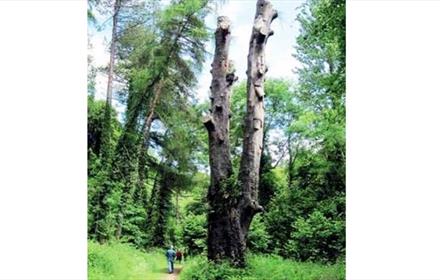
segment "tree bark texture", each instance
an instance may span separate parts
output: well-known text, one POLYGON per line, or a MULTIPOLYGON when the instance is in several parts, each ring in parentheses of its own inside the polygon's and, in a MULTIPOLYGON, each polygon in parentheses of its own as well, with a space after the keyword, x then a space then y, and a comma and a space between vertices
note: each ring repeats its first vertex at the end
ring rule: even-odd
POLYGON ((208 193, 208 199, 210 206, 208 217, 208 258, 215 261, 229 259, 236 266, 241 267, 245 266, 244 254, 246 249, 246 239, 251 220, 257 212, 262 211, 262 207, 258 203, 258 181, 263 139, 264 109, 263 105, 264 89, 264 76, 267 71, 264 58, 264 51, 267 40, 273 33, 270 28, 270 24, 278 15, 268 0, 258 0, 256 14, 250 42, 248 61, 247 106, 247 112, 245 118, 245 125, 243 149, 239 175, 237 185, 232 179, 232 166, 230 156, 229 133, 230 101, 231 86, 236 79, 234 74, 229 71, 228 49, 230 40, 230 21, 225 17, 219 17, 217 30, 215 34, 216 46, 212 67, 211 102, 211 115, 205 118, 204 122, 209 134, 209 145, 211 176, 211 183, 208 193))
POLYGON ((212 260, 218 260, 235 255, 231 243, 234 236, 233 229, 235 220, 230 218, 230 200, 228 191, 229 179, 232 174, 232 165, 230 155, 229 130, 230 99, 231 87, 236 79, 234 73, 228 73, 229 63, 228 54, 231 37, 230 32, 230 20, 226 17, 219 17, 217 28, 215 34, 215 50, 214 59, 211 72, 212 76, 211 91, 211 114, 204 119, 204 124, 208 131, 209 137, 209 157, 211 172, 211 178, 210 187, 208 193, 208 199, 210 206, 210 210, 208 214, 208 258, 212 260))
POLYGON ((252 219, 255 214, 264 210, 258 203, 258 191, 260 162, 263 148, 264 120, 264 83, 265 75, 268 69, 265 63, 265 48, 268 38, 275 33, 270 28, 271 23, 278 15, 269 0, 257 0, 256 13, 249 47, 247 77, 247 110, 245 118, 243 153, 241 159, 238 181, 242 191, 242 198, 239 204, 241 211, 241 230, 246 237, 252 219))

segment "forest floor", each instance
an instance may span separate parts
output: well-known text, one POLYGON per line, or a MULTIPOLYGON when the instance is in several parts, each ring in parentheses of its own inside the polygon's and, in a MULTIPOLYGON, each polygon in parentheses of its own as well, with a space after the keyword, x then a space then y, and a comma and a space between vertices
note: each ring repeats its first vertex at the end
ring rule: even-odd
POLYGON ((179 279, 179 275, 182 269, 183 269, 182 265, 177 265, 176 263, 174 270, 175 271, 171 274, 168 274, 168 271, 166 277, 163 278, 163 280, 177 280, 179 279))

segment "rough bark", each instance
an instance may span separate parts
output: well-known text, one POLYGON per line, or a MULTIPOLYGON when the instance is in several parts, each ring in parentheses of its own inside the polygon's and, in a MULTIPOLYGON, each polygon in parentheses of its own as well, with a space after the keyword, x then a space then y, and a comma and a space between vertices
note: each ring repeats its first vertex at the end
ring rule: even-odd
POLYGON ((256 13, 249 47, 247 77, 247 110, 245 120, 243 150, 240 167, 239 176, 239 185, 241 186, 242 196, 239 206, 241 210, 241 229, 244 236, 246 237, 251 222, 254 215, 264 209, 258 204, 258 192, 260 161, 263 147, 264 119, 264 83, 265 75, 268 69, 265 63, 265 48, 268 38, 275 33, 270 28, 271 23, 278 15, 276 11, 268 0, 258 0, 256 13))
POLYGON ((278 15, 268 0, 258 0, 254 24, 250 42, 248 61, 247 106, 247 112, 245 118, 245 125, 243 149, 239 175, 238 184, 232 181, 232 166, 230 156, 229 135, 230 97, 231 85, 236 79, 234 73, 228 73, 229 64, 228 55, 228 48, 230 40, 230 21, 225 17, 219 17, 215 36, 216 46, 212 67, 211 102, 211 115, 206 117, 204 122, 209 134, 209 145, 211 176, 211 183, 208 195, 210 207, 208 215, 208 259, 216 261, 229 258, 233 264, 240 267, 245 265, 244 255, 246 248, 246 238, 252 218, 258 211, 262 211, 262 207, 258 203, 258 181, 263 139, 264 109, 263 105, 264 93, 264 76, 267 71, 264 58, 264 51, 267 40, 273 33, 270 28, 270 24, 278 15))
POLYGON ((234 221, 229 218, 230 214, 230 200, 228 191, 229 179, 232 174, 232 165, 230 155, 229 130, 230 99, 231 87, 233 83, 236 79, 234 73, 228 73, 229 63, 228 54, 231 37, 230 32, 230 20, 226 17, 219 17, 217 29, 215 35, 216 47, 211 71, 212 75, 211 92, 211 114, 204 119, 204 124, 208 131, 209 137, 209 157, 211 172, 211 182, 208 194, 208 199, 210 206, 210 211, 208 214, 208 258, 212 260, 217 260, 232 256, 231 248, 230 244, 233 240, 232 229, 234 221))

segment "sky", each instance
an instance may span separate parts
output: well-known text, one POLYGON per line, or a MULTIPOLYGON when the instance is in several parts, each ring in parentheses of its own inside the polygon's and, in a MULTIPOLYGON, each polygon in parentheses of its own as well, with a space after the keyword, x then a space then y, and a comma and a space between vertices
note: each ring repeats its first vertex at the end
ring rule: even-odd
MULTIPOLYGON (((279 17, 273 21, 271 26, 274 31, 274 36, 270 37, 266 46, 266 63, 269 69, 266 77, 281 78, 288 78, 295 79, 293 69, 298 66, 298 62, 292 55, 294 51, 293 46, 298 33, 299 24, 294 21, 298 12, 296 9, 304 2, 295 0, 273 0, 272 3, 275 9, 278 11, 279 17)), ((247 58, 249 46, 249 41, 255 14, 255 0, 230 0, 218 8, 216 15, 209 15, 206 22, 209 27, 215 29, 217 22, 217 16, 227 15, 232 22, 231 33, 232 38, 230 46, 229 58, 233 60, 239 80, 240 81, 246 81, 247 58)), ((199 78, 199 83, 198 96, 200 101, 207 100, 209 95, 209 87, 211 80, 210 70, 212 61, 212 56, 204 64, 203 70, 199 78)), ((215 46, 213 41, 210 41, 206 49, 212 54, 215 46)))
MULTIPOLYGON (((266 64, 270 67, 266 77, 279 78, 286 78, 295 79, 294 68, 299 66, 299 62, 293 57, 295 40, 298 34, 299 23, 294 20, 299 11, 296 9, 305 1, 301 0, 271 0, 272 4, 278 12, 279 16, 272 24, 272 28, 275 33, 268 41, 266 48, 266 64)), ((232 22, 231 33, 232 37, 229 56, 234 62, 239 81, 245 81, 246 77, 247 57, 252 26, 255 14, 255 0, 227 0, 217 8, 215 13, 210 15, 206 18, 206 22, 209 28, 215 30, 217 22, 217 16, 227 15, 232 22)), ((93 58, 93 64, 98 67, 107 65, 109 61, 109 55, 108 51, 111 32, 111 26, 107 25, 105 29, 99 32, 93 29, 89 29, 89 39, 92 46, 89 52, 93 58)), ((212 56, 208 55, 201 72, 198 77, 198 81, 197 96, 200 102, 208 100, 211 77, 210 71, 212 60, 212 56)), ((101 99, 105 99, 107 77, 105 73, 98 73, 96 80, 96 98, 101 99)), ((214 54, 214 42, 211 41, 206 44, 206 49, 210 54, 214 54)), ((123 113, 124 105, 113 102, 119 113, 123 113)), ((98 22, 102 22, 108 19, 104 16, 97 15, 98 22)))

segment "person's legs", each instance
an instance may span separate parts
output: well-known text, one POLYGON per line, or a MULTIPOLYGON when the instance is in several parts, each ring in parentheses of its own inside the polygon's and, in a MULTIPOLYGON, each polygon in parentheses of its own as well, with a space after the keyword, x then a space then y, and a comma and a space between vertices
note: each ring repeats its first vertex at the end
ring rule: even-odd
POLYGON ((171 261, 171 272, 175 271, 174 270, 174 263, 175 262, 171 261))
POLYGON ((172 273, 172 263, 169 259, 168 261, 168 272, 171 273, 172 273))

